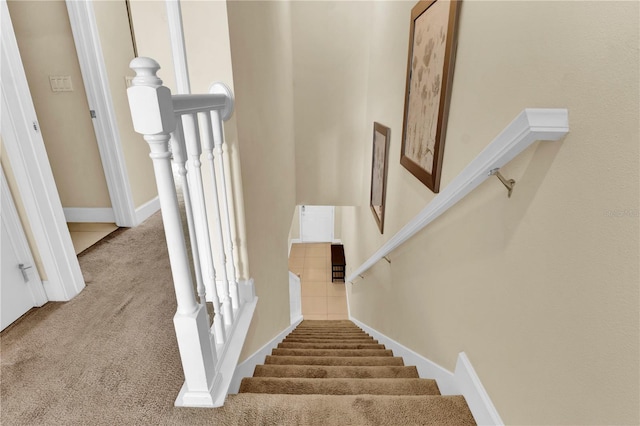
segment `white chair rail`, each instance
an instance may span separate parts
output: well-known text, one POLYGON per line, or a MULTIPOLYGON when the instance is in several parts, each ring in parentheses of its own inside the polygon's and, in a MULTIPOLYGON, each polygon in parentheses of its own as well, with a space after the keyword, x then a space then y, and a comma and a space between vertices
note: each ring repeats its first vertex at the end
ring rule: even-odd
POLYGON ((187 95, 173 95, 156 75, 160 67, 154 59, 140 57, 133 60, 129 66, 137 73, 131 87, 127 90, 134 128, 149 144, 159 196, 177 302, 177 309, 174 322, 185 378, 185 383, 176 401, 178 406, 219 406, 223 403, 257 301, 252 281, 239 283, 235 260, 231 217, 234 215, 232 194, 227 189, 224 170, 229 167, 224 156, 223 120, 229 119, 233 113, 234 99, 228 87, 221 83, 214 83, 209 94, 187 95), (191 262, 188 254, 172 163, 179 177, 191 250, 191 262), (209 166, 208 177, 203 177, 202 166, 202 155, 209 166), (212 304, 214 314, 211 322, 206 305, 207 301, 212 304), (204 178, 211 180, 211 191, 205 192, 204 178))
POLYGON ((548 141, 556 141, 565 136, 569 130, 568 117, 568 109, 525 109, 442 191, 410 221, 383 245, 368 259, 347 277, 347 282, 353 282, 379 261, 420 231, 463 198, 534 142, 539 140, 548 141))

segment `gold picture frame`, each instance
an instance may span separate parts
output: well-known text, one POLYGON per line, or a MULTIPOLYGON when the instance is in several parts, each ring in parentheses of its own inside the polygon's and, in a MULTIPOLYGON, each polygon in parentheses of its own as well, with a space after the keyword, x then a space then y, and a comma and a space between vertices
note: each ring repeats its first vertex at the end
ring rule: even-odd
POLYGON ((372 170, 371 179, 370 206, 377 224, 382 234, 384 230, 385 203, 386 197, 386 185, 388 169, 388 155, 390 140, 390 129, 380 123, 374 122, 372 154, 372 170))
POLYGON ((460 7, 460 0, 425 0, 416 4, 412 10, 411 17, 404 114, 401 156, 401 164, 416 177, 435 193, 439 192, 444 147, 457 43, 457 31, 460 7))

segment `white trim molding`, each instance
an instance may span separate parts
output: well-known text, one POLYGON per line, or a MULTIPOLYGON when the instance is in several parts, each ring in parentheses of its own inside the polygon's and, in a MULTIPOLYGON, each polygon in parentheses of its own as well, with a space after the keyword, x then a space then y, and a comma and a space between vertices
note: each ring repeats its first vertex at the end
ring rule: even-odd
POLYGON ((66 221, 68 222, 83 223, 115 223, 115 216, 112 208, 71 208, 65 207, 63 209, 66 221))
POLYGON ((176 84, 177 94, 189 94, 191 93, 184 36, 180 0, 165 0, 172 53, 176 84))
POLYGON ((466 401, 476 421, 480 425, 505 425, 475 371, 469 359, 465 353, 461 352, 458 357, 454 375, 454 380, 458 388, 459 393, 465 396, 466 401))
POLYGON ((440 391, 442 395, 463 395, 475 420, 478 425, 490 425, 503 426, 504 424, 476 373, 467 356, 464 352, 459 352, 455 372, 453 373, 383 334, 350 316, 350 320, 387 347, 393 351, 394 355, 402 357, 407 365, 416 365, 420 378, 431 378, 436 380, 440 391))
POLYGON ((160 206, 159 197, 157 196, 152 199, 138 207, 135 211, 135 226, 139 225, 155 213, 160 210, 160 206))
POLYGON ((301 317, 299 320, 288 327, 277 335, 236 367, 229 389, 229 394, 237 394, 239 390, 242 378, 252 376, 257 365, 264 363, 266 356, 271 353, 272 349, 276 348, 279 343, 301 323, 302 319, 301 317))
POLYGON ((348 277, 346 281, 353 281, 380 260, 413 236, 471 192, 492 175, 492 171, 502 167, 536 141, 556 141, 564 137, 569 132, 568 109, 525 109, 455 178, 422 210, 348 277))
POLYGON ((92 2, 85 0, 65 0, 89 106, 90 110, 95 111, 95 116, 92 120, 115 218, 115 222, 118 226, 127 227, 132 227, 136 225, 135 207, 132 194, 114 106, 113 106, 106 68, 92 2))
POLYGON ((301 281, 299 276, 290 271, 289 272, 289 290, 290 312, 290 324, 299 323, 303 318, 302 312, 301 291, 301 281))
POLYGON ((47 298, 51 301, 66 301, 71 299, 85 287, 84 281, 67 227, 62 207, 49 162, 42 137, 38 130, 36 113, 32 101, 6 2, 2 1, 0 6, 1 54, 1 69, 0 90, 2 101, 0 108, 1 114, 1 134, 27 216, 48 280, 43 283, 47 298))
POLYGON ((6 226, 8 233, 8 241, 3 241, 2 244, 8 244, 13 247, 19 262, 29 268, 23 271, 28 278, 26 285, 29 290, 33 304, 33 306, 40 307, 48 301, 44 287, 30 248, 11 193, 5 175, 4 170, 0 164, 1 196, 0 208, 1 212, 0 216, 2 221, 6 226))

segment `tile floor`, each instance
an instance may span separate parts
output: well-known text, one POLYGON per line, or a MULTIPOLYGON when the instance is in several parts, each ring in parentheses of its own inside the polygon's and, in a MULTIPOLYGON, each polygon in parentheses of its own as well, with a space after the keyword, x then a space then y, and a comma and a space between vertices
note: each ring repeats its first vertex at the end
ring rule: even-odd
POLYGON ((348 319, 345 286, 342 282, 331 282, 331 270, 330 243, 307 243, 305 244, 293 244, 291 250, 289 258, 289 270, 301 277, 302 313, 305 319, 318 320, 348 319))
POLYGON ((112 232, 119 228, 114 223, 67 223, 76 254, 78 254, 93 245, 112 232))

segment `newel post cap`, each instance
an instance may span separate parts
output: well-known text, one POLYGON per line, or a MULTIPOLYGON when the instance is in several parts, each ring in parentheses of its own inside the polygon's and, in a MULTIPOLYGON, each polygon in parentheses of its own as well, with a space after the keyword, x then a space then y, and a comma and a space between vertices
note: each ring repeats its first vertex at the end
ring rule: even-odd
POLYGON ((132 60, 129 65, 137 73, 132 82, 132 86, 127 89, 133 124, 135 131, 144 135, 169 134, 175 130, 176 123, 171 92, 167 87, 162 86, 162 81, 156 74, 160 67, 156 61, 150 58, 140 57, 132 60))
POLYGON ((128 66, 136 72, 136 76, 132 81, 132 86, 152 86, 157 87, 162 86, 162 80, 157 75, 157 71, 161 68, 157 61, 151 58, 145 57, 139 57, 133 59, 128 66))

